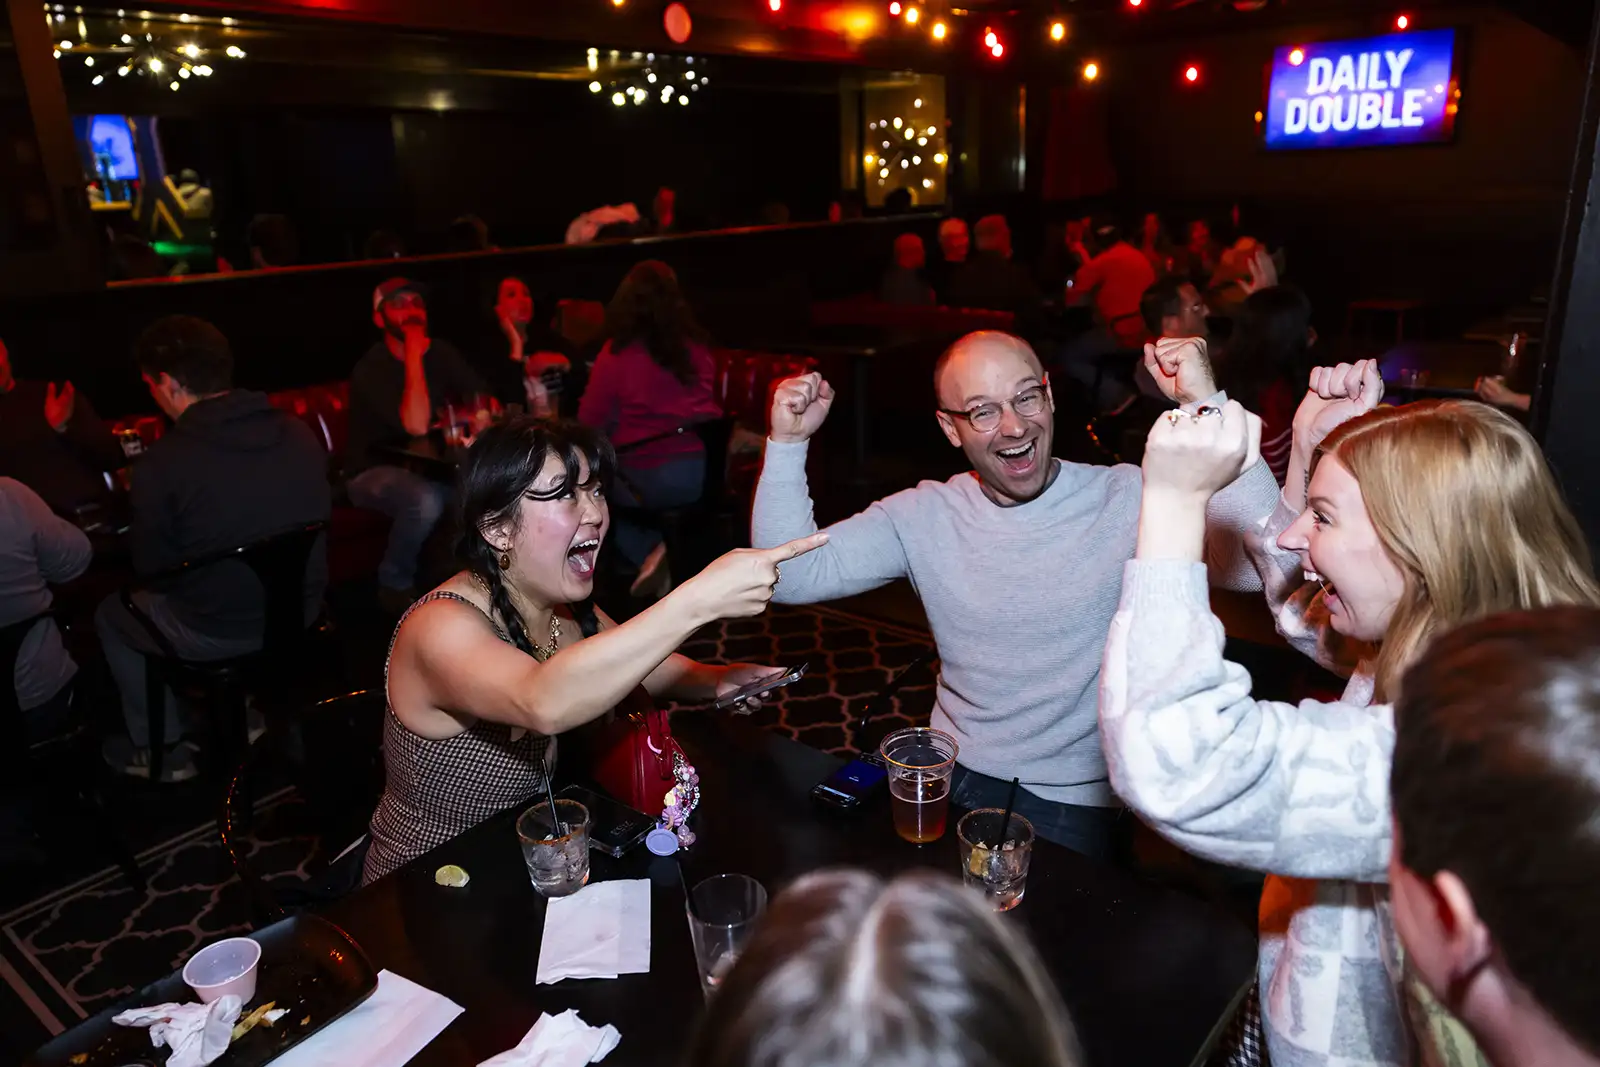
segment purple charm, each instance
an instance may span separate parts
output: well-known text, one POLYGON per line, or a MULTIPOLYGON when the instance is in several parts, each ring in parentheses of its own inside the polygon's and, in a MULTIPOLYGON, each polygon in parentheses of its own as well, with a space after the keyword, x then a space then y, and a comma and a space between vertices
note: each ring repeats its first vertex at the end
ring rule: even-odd
POLYGON ((680 750, 673 753, 674 785, 665 796, 662 817, 664 829, 675 833, 678 845, 686 849, 694 843, 696 836, 687 826, 687 822, 701 800, 699 777, 693 766, 687 762, 680 750))

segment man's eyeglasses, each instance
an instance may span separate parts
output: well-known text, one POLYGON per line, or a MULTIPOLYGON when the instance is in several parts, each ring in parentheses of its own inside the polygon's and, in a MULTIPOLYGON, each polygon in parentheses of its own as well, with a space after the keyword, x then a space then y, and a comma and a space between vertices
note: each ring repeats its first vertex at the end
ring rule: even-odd
POLYGON ((1019 418, 1031 418, 1039 415, 1047 408, 1047 393, 1048 375, 1044 383, 1022 391, 1008 401, 979 405, 967 410, 938 409, 944 414, 965 419, 976 433, 991 433, 999 427, 1004 407, 1009 405, 1019 418))

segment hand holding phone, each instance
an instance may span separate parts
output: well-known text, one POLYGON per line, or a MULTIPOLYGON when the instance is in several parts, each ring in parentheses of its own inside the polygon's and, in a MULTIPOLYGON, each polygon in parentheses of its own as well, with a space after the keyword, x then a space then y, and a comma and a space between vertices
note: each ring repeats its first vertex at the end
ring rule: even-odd
POLYGON ((750 699, 765 695, 777 689, 791 685, 803 678, 809 668, 809 663, 804 663, 784 671, 778 671, 736 689, 717 698, 714 705, 716 709, 732 708, 736 711, 748 710, 743 707, 750 699))

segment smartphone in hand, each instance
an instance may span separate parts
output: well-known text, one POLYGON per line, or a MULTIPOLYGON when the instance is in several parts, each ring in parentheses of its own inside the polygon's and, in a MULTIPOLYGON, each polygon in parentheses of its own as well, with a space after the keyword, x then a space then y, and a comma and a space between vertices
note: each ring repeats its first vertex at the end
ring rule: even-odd
POLYGON ((717 699, 714 705, 716 709, 737 708, 753 697, 763 696, 777 689, 791 685, 803 678, 809 669, 809 663, 803 663, 785 671, 781 671, 740 688, 717 699))

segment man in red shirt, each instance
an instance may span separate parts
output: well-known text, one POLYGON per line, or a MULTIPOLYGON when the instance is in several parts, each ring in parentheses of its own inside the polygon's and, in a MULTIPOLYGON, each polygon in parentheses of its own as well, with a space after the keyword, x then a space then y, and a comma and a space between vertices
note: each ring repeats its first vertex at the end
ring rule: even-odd
POLYGON ((1155 279, 1155 272, 1146 257, 1122 238, 1118 225, 1109 219, 1097 219, 1088 235, 1092 248, 1079 244, 1071 248, 1083 264, 1067 285, 1067 303, 1082 304, 1092 300, 1096 315, 1096 327, 1065 345, 1056 364, 1064 374, 1089 389, 1096 412, 1104 412, 1124 407, 1132 395, 1128 380, 1146 338, 1139 300, 1155 279), (1118 352, 1130 353, 1125 367, 1107 367, 1118 352))
POLYGON ((1136 349, 1144 342, 1144 327, 1140 314, 1140 299, 1145 291, 1157 279, 1153 268, 1146 256, 1122 239, 1119 227, 1113 222, 1101 219, 1095 226, 1091 236, 1095 254, 1084 248, 1073 249, 1085 261, 1069 285, 1071 302, 1082 303, 1092 299, 1099 323, 1116 341, 1119 348, 1136 349))

